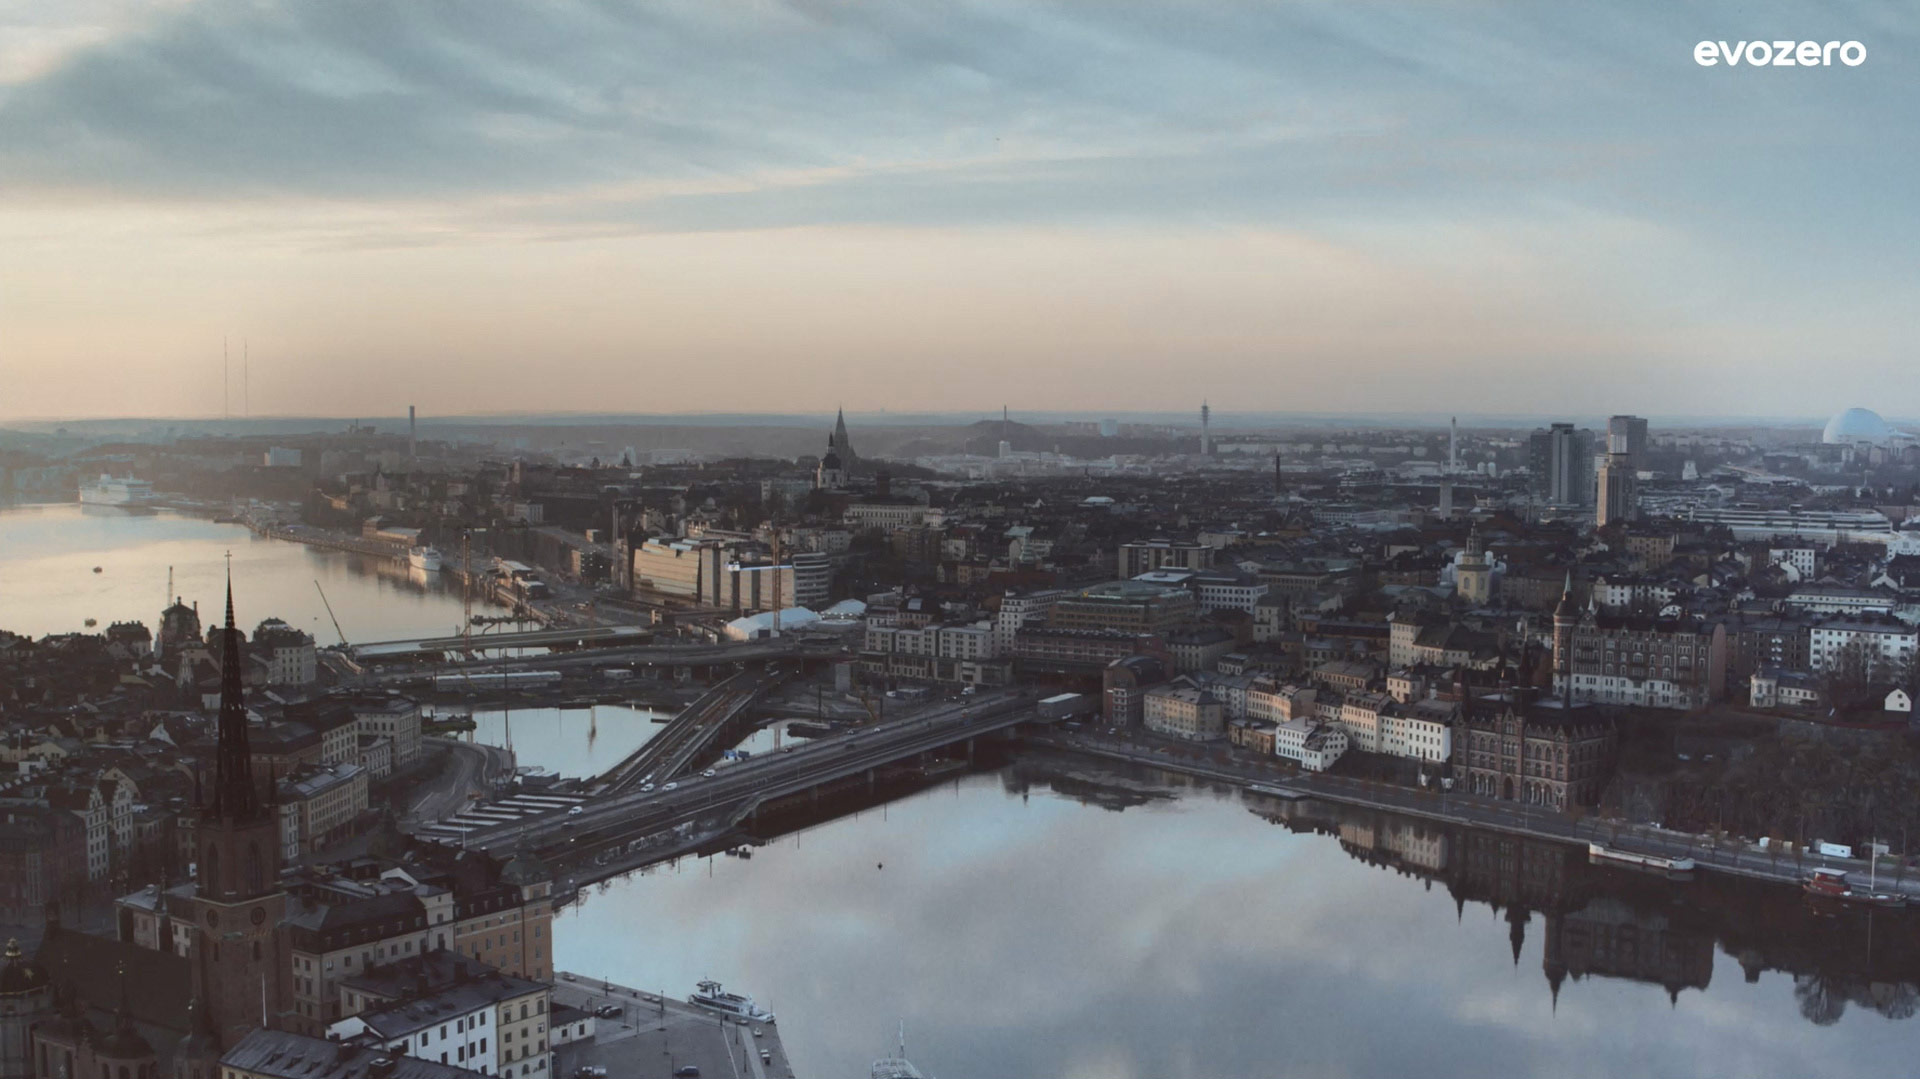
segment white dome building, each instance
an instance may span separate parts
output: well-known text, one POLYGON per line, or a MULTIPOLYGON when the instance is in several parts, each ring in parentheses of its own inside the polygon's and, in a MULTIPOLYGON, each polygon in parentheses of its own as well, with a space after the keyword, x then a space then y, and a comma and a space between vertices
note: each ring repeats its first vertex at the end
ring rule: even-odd
POLYGON ((1885 443, 1894 436, 1894 432, 1880 416, 1872 410, 1857 407, 1847 409, 1831 418, 1823 429, 1822 443, 1829 444, 1885 443))

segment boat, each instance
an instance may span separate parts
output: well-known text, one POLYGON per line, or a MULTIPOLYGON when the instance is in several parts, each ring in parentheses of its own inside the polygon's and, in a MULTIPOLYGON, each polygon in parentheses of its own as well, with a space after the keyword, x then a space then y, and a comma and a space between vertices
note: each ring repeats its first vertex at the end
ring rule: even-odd
POLYGON ((687 998, 689 1003, 753 1021, 767 1023, 774 1023, 774 1014, 758 1007, 751 997, 724 991, 720 983, 710 978, 698 982, 697 991, 687 998))
POLYGON ((1821 867, 1813 869, 1802 883, 1803 892, 1814 898, 1839 900, 1847 903, 1889 909, 1901 909, 1908 905, 1908 897, 1902 893, 1882 892, 1871 886, 1866 889, 1856 888, 1847 881, 1847 870, 1821 867))
POLYGON ((410 567, 428 572, 436 572, 442 568, 442 557, 438 550, 429 546, 416 546, 409 549, 407 561, 410 567))
POLYGON ((92 567, 92 573, 99 574, 103 573, 103 567, 99 566, 92 567))
POLYGON ((152 501, 154 494, 152 483, 130 477, 118 478, 102 473, 96 481, 81 484, 78 493, 79 501, 86 505, 128 507, 141 505, 152 501))
POLYGON ((1696 866, 1694 859, 1685 856, 1673 857, 1638 853, 1611 848, 1598 843, 1589 843, 1590 862, 1610 864, 1674 875, 1687 875, 1692 873, 1696 866))
POLYGON ((1812 870, 1802 883, 1803 891, 1812 897, 1838 899, 1845 898, 1851 889, 1846 881, 1846 873, 1843 869, 1817 868, 1812 870))

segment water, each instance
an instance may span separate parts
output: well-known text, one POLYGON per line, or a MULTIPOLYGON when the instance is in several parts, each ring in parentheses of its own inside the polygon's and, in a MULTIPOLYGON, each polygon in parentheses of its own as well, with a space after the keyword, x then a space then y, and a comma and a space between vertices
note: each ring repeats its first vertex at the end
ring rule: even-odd
MULTIPOLYGON (((1351 811, 1260 802, 1266 820, 1237 795, 1165 783, 1148 773, 1026 761, 779 839, 748 860, 719 857, 613 881, 561 915, 555 948, 561 967, 682 995, 709 974, 771 1006, 801 1075, 861 1077, 906 1021, 909 1053, 930 1075, 1067 1077, 1353 1075, 1904 1074, 1910 1072, 1920 969, 1920 912, 1816 917, 1793 890, 1707 875, 1684 886, 1588 865, 1577 850, 1351 811), (1178 795, 1141 802, 1142 785, 1178 795)), ((157 620, 171 564, 179 593, 217 613, 226 551, 232 550, 241 624, 274 615, 334 640, 311 579, 320 579, 352 640, 448 632, 460 618, 460 596, 395 566, 250 535, 244 528, 166 514, 140 517, 68 506, 0 508, 0 627, 35 634, 81 629, 84 618, 157 620)), ((599 771, 659 729, 636 708, 515 710, 512 740, 523 761, 571 775, 599 771)), ((478 713, 480 739, 503 741, 498 712, 478 713)), ((758 753, 774 745, 770 729, 746 743, 758 753)))
MULTIPOLYGON (((1582 851, 1319 806, 1296 810, 1262 799, 1265 812, 1299 814, 1291 828, 1262 819, 1237 794, 1183 788, 1177 798, 1124 807, 1126 795, 1078 802, 1020 764, 1001 775, 978 775, 776 841, 747 860, 719 856, 609 882, 561 917, 555 940, 560 967, 683 995, 709 975, 773 1008, 799 1074, 859 1077, 906 1023, 909 1055, 932 1076, 1452 1075, 1907 1074, 1919 1025, 1886 1017, 1911 1012, 1919 963, 1912 914, 1878 915, 1878 937, 1867 937, 1861 915, 1828 922, 1809 915, 1795 891, 1708 878, 1682 885, 1587 865, 1582 851), (1756 966, 1750 983, 1737 953, 1756 966)), ((1132 771, 1108 773, 1133 786, 1152 777, 1132 771)), ((1080 780, 1057 783, 1090 797, 1080 780)))
POLYGON ((475 740, 490 745, 507 746, 509 724, 517 763, 521 767, 541 767, 551 774, 569 777, 599 776, 651 739, 661 728, 651 710, 619 705, 602 705, 591 708, 541 708, 473 711, 475 740))
POLYGON ((97 620, 96 632, 115 621, 140 621, 157 631, 160 613, 168 604, 167 579, 172 568, 175 593, 200 606, 202 624, 212 626, 223 616, 225 555, 232 553, 237 623, 249 633, 263 618, 278 617, 328 646, 339 639, 314 583, 318 579, 349 641, 363 641, 455 632, 464 613, 458 586, 436 574, 425 574, 395 563, 257 536, 243 526, 165 512, 146 514, 69 504, 0 506, 0 628, 33 636, 84 630, 86 618, 97 620))

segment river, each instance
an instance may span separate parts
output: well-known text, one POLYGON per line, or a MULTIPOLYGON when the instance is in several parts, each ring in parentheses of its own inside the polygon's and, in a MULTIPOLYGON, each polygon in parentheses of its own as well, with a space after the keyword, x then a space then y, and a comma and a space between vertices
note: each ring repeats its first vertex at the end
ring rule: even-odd
MULTIPOLYGON (((1920 913, 1821 915, 1791 889, 1710 875, 1682 885, 1589 865, 1577 849, 1336 808, 1261 800, 1121 766, 1033 757, 771 841, 752 857, 689 861, 599 885, 557 919, 556 954, 560 967, 682 995, 711 975, 771 1007, 802 1076, 861 1077, 905 1023, 909 1056, 934 1076, 1189 1077, 1292 1075, 1900 1075, 1911 1071, 1920 970, 1920 913)), ((0 508, 0 628, 36 634, 80 630, 85 619, 157 621, 171 565, 177 592, 217 615, 225 553, 231 549, 241 625, 276 615, 330 643, 336 638, 312 581, 319 578, 349 639, 380 639, 451 630, 462 612, 458 593, 393 566, 253 536, 243 528, 163 513, 141 517, 65 506, 0 508)), ((513 711, 511 736, 523 762, 574 775, 598 770, 658 730, 639 709, 513 711)), ((482 711, 477 738, 505 741, 505 716, 482 711)), ((771 731, 748 743, 757 752, 773 746, 771 731)))
POLYGON ((212 626, 221 616, 227 553, 231 552, 237 623, 250 634, 258 622, 273 616, 312 634, 323 646, 340 640, 326 609, 329 602, 347 639, 355 642, 456 632, 464 609, 457 585, 437 574, 422 573, 393 562, 257 536, 245 527, 166 511, 141 513, 69 503, 0 506, 0 628, 30 635, 82 631, 90 617, 99 631, 114 621, 140 621, 157 631, 160 613, 168 604, 168 576, 173 575, 173 593, 200 607, 203 625, 212 626))

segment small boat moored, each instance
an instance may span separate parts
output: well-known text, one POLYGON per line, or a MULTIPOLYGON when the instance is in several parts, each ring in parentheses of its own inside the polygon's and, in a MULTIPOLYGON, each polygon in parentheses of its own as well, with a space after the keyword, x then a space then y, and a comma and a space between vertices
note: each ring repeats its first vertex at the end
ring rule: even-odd
POLYGON ((1617 865, 1675 876, 1690 876, 1697 866, 1692 858, 1684 856, 1675 857, 1638 853, 1611 848, 1599 843, 1589 843, 1590 862, 1617 865))

